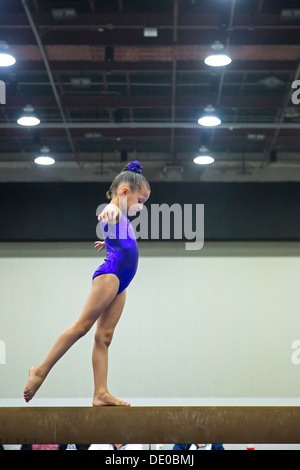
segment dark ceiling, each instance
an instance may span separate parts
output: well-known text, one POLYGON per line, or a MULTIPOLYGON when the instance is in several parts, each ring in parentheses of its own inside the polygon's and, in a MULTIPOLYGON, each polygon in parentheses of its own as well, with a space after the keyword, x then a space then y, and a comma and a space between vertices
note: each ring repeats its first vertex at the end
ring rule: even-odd
POLYGON ((300 180, 300 106, 292 103, 292 83, 300 77, 300 0, 88 0, 82 1, 2 0, 0 6, 0 40, 6 41, 17 60, 14 66, 0 70, 0 79, 6 83, 6 105, 0 105, 0 181, 88 181, 107 180, 129 160, 140 159, 152 180, 231 181, 273 181, 300 180), (204 65, 204 60, 215 40, 224 43, 233 61, 228 67, 214 68, 204 65), (214 106, 222 119, 222 125, 215 129, 202 129, 196 121, 209 103, 214 106), (16 122, 26 104, 31 104, 41 120, 41 125, 33 129, 21 128, 16 122), (57 162, 52 168, 38 168, 33 162, 34 156, 44 144, 48 146, 57 162), (206 145, 215 157, 215 164, 204 168, 194 164, 193 159, 201 145, 206 145), (157 28, 157 37, 144 37, 144 28, 157 28))

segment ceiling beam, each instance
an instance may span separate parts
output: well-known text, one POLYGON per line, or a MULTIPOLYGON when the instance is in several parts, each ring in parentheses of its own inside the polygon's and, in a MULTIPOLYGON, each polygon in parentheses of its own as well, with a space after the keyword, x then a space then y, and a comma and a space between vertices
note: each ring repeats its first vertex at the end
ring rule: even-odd
MULTIPOLYGON (((85 109, 110 108, 143 108, 147 109, 172 107, 175 91, 172 96, 104 96, 83 94, 79 95, 63 95, 61 99, 61 105, 65 108, 80 108, 84 111, 85 109)), ((219 108, 259 109, 269 109, 274 108, 276 111, 282 104, 282 93, 278 93, 278 97, 269 98, 264 95, 260 96, 247 97, 243 96, 223 96, 218 104, 219 108)), ((196 99, 193 97, 183 97, 177 96, 176 101, 176 108, 195 109, 201 109, 209 104, 214 103, 208 103, 209 97, 204 95, 196 99)), ((35 108, 56 108, 56 101, 50 97, 39 97, 31 96, 29 102, 35 108)), ((10 98, 6 105, 6 109, 23 108, 28 102, 28 98, 10 98)), ((174 85, 173 90, 176 90, 174 85)), ((173 113, 175 108, 173 107, 173 113)))
MULTIPOLYGON (((120 73, 132 72, 145 74, 150 71, 156 74, 163 74, 167 72, 172 73, 172 61, 153 61, 121 62, 117 61, 109 62, 84 61, 84 60, 74 61, 70 60, 65 62, 61 61, 51 61, 51 69, 56 72, 77 74, 81 72, 95 74, 105 71, 120 73)), ((227 72, 227 74, 240 72, 267 73, 293 73, 298 64, 299 56, 293 60, 268 60, 267 55, 264 60, 234 60, 227 72)), ((206 74, 210 72, 202 60, 199 56, 197 60, 183 61, 178 62, 178 71, 185 73, 196 72, 206 74)), ((16 73, 20 72, 24 73, 30 71, 31 74, 39 73, 44 70, 44 65, 42 61, 36 59, 32 61, 30 60, 22 60, 18 55, 18 61, 15 68, 16 73)), ((2 71, 2 77, 9 76, 9 71, 2 71)))
MULTIPOLYGON (((173 13, 142 13, 134 12, 130 13, 122 11, 111 13, 99 13, 92 11, 93 7, 93 0, 89 0, 89 4, 91 9, 91 13, 77 13, 77 18, 70 23, 60 23, 54 22, 52 14, 47 12, 41 12, 35 15, 35 22, 38 28, 50 30, 65 30, 67 31, 79 29, 96 30, 100 27, 116 30, 123 29, 142 29, 146 26, 173 30, 174 26, 174 18, 173 13)), ((300 29, 299 23, 292 23, 281 20, 277 12, 273 14, 260 14, 256 22, 251 14, 237 12, 235 15, 235 23, 232 27, 232 31, 239 30, 251 31, 258 30, 277 30, 300 29)), ((208 13, 203 8, 200 13, 196 12, 191 13, 181 12, 177 26, 178 30, 198 31, 209 30, 222 30, 219 12, 212 13, 208 13)), ((7 29, 28 29, 28 25, 26 19, 26 15, 18 14, 2 14, 0 18, 0 27, 7 29)), ((118 0, 119 9, 123 10, 122 0, 118 0)))
MULTIPOLYGON (((114 61, 118 63, 145 63, 172 62, 174 60, 185 62, 197 61, 200 66, 210 49, 210 45, 175 45, 165 46, 122 46, 118 45, 114 46, 114 61)), ((291 45, 247 45, 241 46, 231 45, 230 52, 233 61, 274 61, 278 63, 281 61, 299 61, 299 45, 294 45, 298 47, 291 47, 291 45)), ((68 62, 97 62, 95 63, 103 62, 107 68, 109 66, 105 62, 105 45, 72 45, 64 44, 62 45, 51 45, 43 46, 49 61, 63 62, 65 64, 68 62)), ((40 62, 43 58, 39 47, 32 45, 20 45, 11 45, 11 49, 20 61, 40 62)))
MULTIPOLYGON (((158 128, 165 129, 199 129, 199 125, 194 122, 186 123, 188 122, 126 122, 118 123, 100 122, 61 122, 41 123, 38 127, 38 129, 113 129, 111 128, 120 129, 154 129, 158 128)), ((271 123, 251 122, 245 123, 227 122, 220 125, 217 129, 227 129, 231 130, 240 129, 277 129, 278 127, 282 129, 291 130, 300 129, 300 122, 296 123, 271 123)), ((0 129, 20 129, 20 126, 16 123, 6 123, 0 122, 0 129)))
MULTIPOLYGON (((153 139, 168 140, 170 135, 168 127, 107 127, 110 121, 106 121, 106 126, 102 128, 101 132, 89 132, 86 127, 81 127, 73 128, 72 134, 75 139, 85 139, 87 134, 96 134, 96 136, 91 135, 88 139, 93 142, 102 139, 115 140, 117 137, 122 140, 136 138, 147 141, 153 139), (98 134, 102 134, 100 138, 98 134)), ((63 127, 58 127, 35 129, 30 129, 19 126, 14 128, 0 129, 0 139, 11 139, 15 137, 31 140, 35 134, 39 134, 48 138, 63 138, 65 135, 63 127)), ((246 128, 238 128, 230 129, 222 127, 218 129, 218 138, 227 140, 230 135, 230 141, 237 140, 243 142, 247 139, 249 133, 254 135, 253 145, 261 145, 266 139, 271 140, 274 129, 264 129, 262 132, 250 131, 246 128), (257 138, 256 134, 259 134, 257 138)), ((199 126, 189 127, 178 127, 176 135, 177 139, 189 139, 195 136, 199 137, 199 126)), ((296 143, 299 138, 299 128, 283 128, 281 138, 296 143)), ((7 119, 4 123, 8 123, 7 119)), ((90 123, 82 123, 87 125, 90 123)))

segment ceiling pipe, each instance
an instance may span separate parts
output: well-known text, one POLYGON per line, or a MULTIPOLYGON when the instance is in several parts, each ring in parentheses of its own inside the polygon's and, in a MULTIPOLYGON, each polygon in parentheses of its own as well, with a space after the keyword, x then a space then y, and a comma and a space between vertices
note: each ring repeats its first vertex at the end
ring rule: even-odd
MULTIPOLYGON (((199 124, 193 122, 189 123, 167 122, 164 123, 160 122, 127 122, 123 123, 107 122, 62 122, 57 122, 45 123, 41 122, 38 129, 116 129, 114 128, 123 129, 171 129, 199 129, 199 124)), ((257 123, 253 122, 245 123, 230 123, 232 122, 224 123, 218 126, 218 129, 226 129, 230 130, 241 129, 249 129, 253 130, 258 129, 300 129, 300 123, 257 123)), ((0 123, 0 129, 20 129, 20 126, 16 123, 0 123)))

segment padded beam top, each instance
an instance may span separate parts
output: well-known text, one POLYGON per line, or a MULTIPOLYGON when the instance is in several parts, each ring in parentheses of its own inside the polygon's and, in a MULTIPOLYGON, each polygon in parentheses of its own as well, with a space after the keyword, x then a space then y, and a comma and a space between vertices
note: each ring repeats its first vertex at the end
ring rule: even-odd
POLYGON ((136 407, 55 407, 51 408, 43 407, 8 407, 0 408, 0 444, 53 444, 132 443, 140 443, 144 444, 157 443, 169 444, 180 443, 250 443, 300 443, 300 407, 258 407, 254 406, 224 407, 136 407))

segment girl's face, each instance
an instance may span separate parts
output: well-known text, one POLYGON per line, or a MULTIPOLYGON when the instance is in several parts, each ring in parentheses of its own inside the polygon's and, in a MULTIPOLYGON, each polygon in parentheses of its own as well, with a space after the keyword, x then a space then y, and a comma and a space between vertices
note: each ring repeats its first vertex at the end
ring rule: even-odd
POLYGON ((138 212, 139 212, 143 209, 143 205, 148 199, 150 195, 150 190, 146 186, 142 186, 141 190, 131 191, 129 185, 125 184, 118 188, 119 206, 122 212, 126 213, 130 216, 134 216, 138 212), (125 196, 124 198, 121 196, 125 196))

